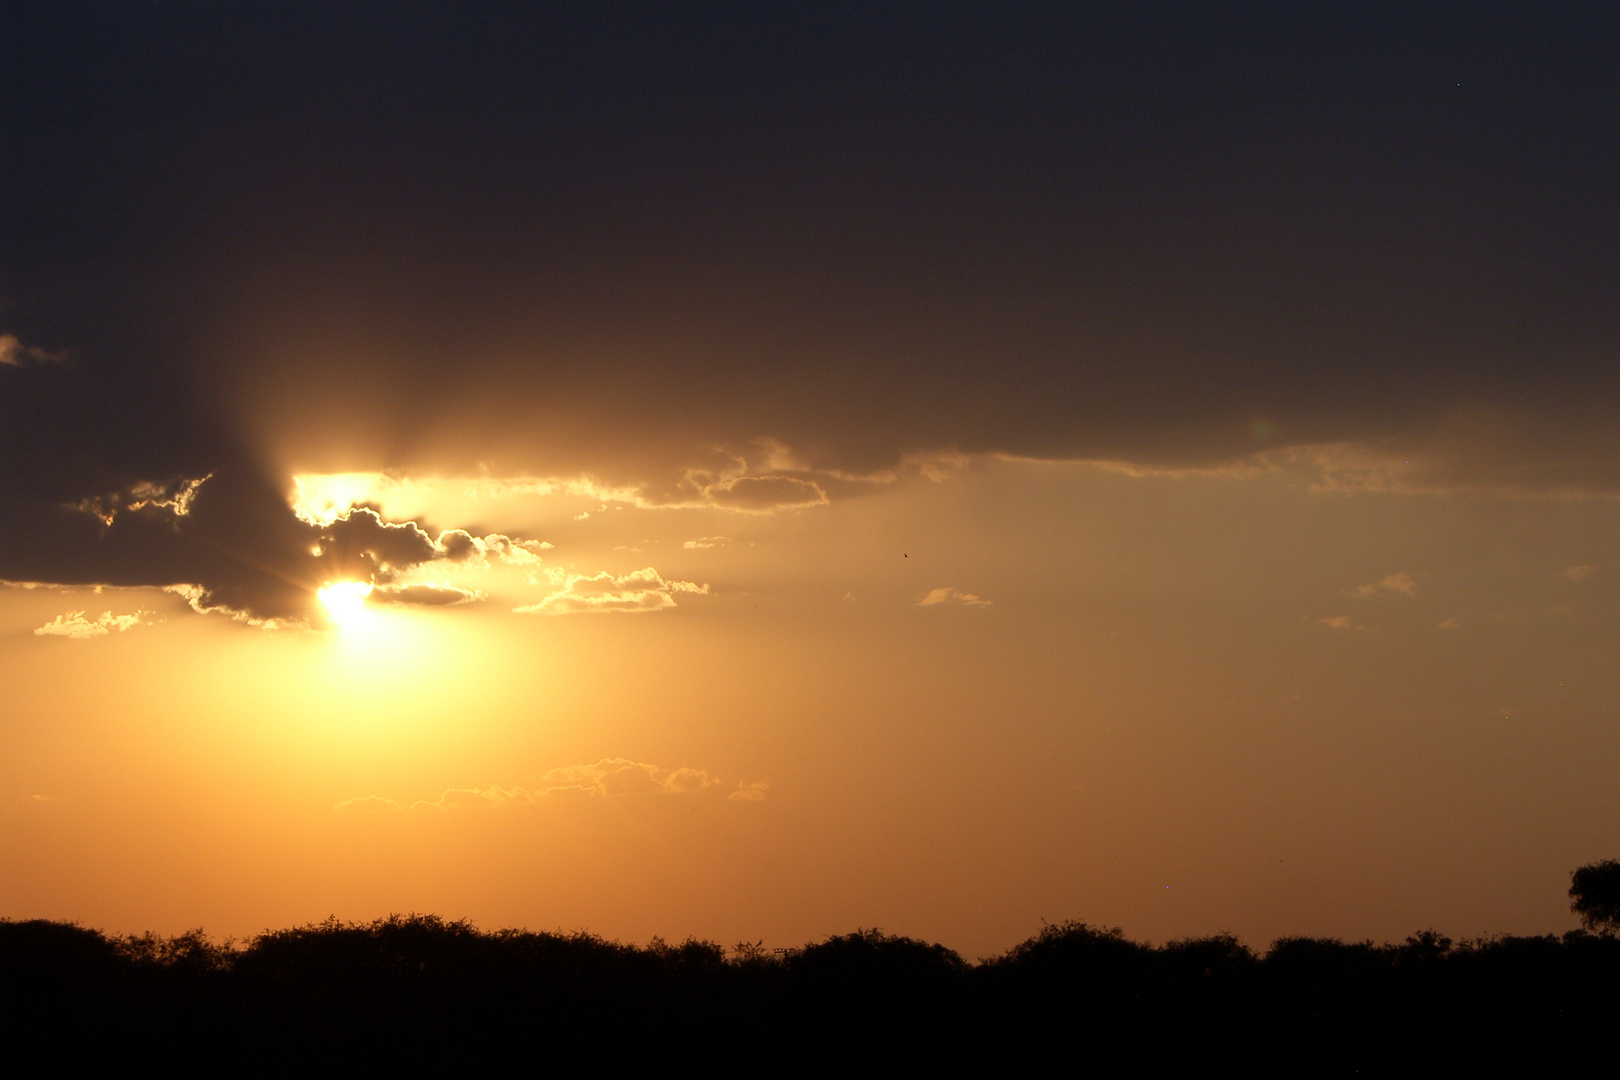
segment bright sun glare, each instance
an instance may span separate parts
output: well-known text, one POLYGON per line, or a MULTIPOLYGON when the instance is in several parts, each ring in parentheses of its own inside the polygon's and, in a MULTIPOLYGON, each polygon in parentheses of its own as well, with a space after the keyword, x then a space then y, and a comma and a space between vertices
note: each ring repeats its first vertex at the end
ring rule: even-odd
POLYGON ((332 622, 340 626, 351 626, 364 615, 366 610, 366 599, 373 590, 372 584, 355 581, 339 581, 320 586, 317 595, 332 622))

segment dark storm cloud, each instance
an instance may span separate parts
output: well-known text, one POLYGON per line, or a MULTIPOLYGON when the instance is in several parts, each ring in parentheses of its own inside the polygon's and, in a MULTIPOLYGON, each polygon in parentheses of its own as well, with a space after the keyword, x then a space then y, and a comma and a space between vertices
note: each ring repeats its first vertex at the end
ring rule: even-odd
MULTIPOLYGON (((300 621, 309 615, 316 588, 330 580, 392 581, 402 570, 462 553, 464 539, 472 552, 509 552, 513 541, 497 535, 477 540, 459 532, 444 534, 451 544, 439 545, 417 523, 388 523, 370 508, 357 508, 324 526, 298 519, 288 503, 285 480, 259 463, 220 419, 159 361, 116 365, 15 365, 0 369, 0 529, 0 579, 75 585, 178 586, 199 610, 223 610, 254 620, 300 621)), ((446 596, 394 589, 392 602, 443 604, 446 596)))
MULTIPOLYGON (((0 330, 52 362, 5 363, 7 407, 8 443, 7 510, 6 577, 27 566, 96 579, 140 567, 251 566, 259 595, 305 587, 309 529, 285 513, 288 470, 494 465, 525 476, 590 470, 606 478, 668 485, 715 448, 776 439, 808 468, 867 474, 939 448, 1186 466, 1314 443, 1429 456, 1437 483, 1569 490, 1620 489, 1620 446, 1609 432, 1620 385, 1620 141, 1619 17, 1608 6, 1207 4, 534 7, 463 4, 11 4, 3 37, 5 205, 0 330), (59 507, 207 477, 185 521, 155 504, 101 523, 59 507)), ((777 500, 786 481, 726 479, 735 501, 777 500)))
POLYGON ((11 580, 140 586, 190 584, 203 587, 197 601, 278 619, 300 613, 314 584, 307 527, 293 517, 282 491, 169 366, 132 346, 119 363, 83 366, 73 363, 0 367, 0 531, 0 577, 11 580))
POLYGON ((365 580, 384 579, 400 570, 434 559, 441 553, 428 533, 414 522, 395 523, 384 521, 376 510, 369 508, 356 508, 321 529, 316 556, 332 568, 334 577, 365 580))

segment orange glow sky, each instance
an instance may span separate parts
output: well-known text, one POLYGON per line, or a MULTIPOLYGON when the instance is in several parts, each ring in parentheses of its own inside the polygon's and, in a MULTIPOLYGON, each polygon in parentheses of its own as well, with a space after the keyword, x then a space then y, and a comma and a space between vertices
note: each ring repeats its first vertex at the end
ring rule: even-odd
POLYGON ((11 48, 31 81, 14 95, 0 350, 5 455, 0 560, 0 916, 236 936, 295 923, 419 910, 499 926, 790 945, 871 925, 985 956, 1067 917, 1157 940, 1229 929, 1256 945, 1288 933, 1393 939, 1431 925, 1455 936, 1566 930, 1569 869, 1620 850, 1620 615, 1616 160, 1590 149, 1613 120, 1612 24, 1435 14, 1306 20, 1168 6, 1150 16, 877 10, 782 21, 725 7, 604 22, 588 14, 475 18, 436 5, 386 28, 281 25, 264 11, 89 17, 27 6, 11 48))

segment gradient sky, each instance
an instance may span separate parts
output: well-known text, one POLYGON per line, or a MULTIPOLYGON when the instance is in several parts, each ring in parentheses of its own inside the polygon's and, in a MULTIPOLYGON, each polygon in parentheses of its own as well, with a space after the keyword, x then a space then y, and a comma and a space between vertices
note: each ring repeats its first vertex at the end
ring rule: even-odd
POLYGON ((1395 938, 1431 925, 1456 936, 1568 929, 1568 870, 1620 852, 1620 428, 1620 17, 1601 5, 1441 4, 748 5, 10 3, 0 17, 0 701, 0 915, 235 935, 322 918, 427 911, 482 923, 791 945, 869 925, 987 955, 1067 917, 1158 940, 1230 929, 1258 946, 1283 933, 1395 938))

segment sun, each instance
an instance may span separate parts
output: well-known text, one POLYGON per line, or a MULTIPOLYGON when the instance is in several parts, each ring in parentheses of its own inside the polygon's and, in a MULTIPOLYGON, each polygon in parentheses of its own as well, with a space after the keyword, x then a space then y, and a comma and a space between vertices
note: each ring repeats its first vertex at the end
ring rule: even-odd
POLYGON ((367 611, 366 599, 374 589, 371 583, 355 581, 340 581, 325 584, 318 589, 317 596, 331 621, 341 627, 352 626, 364 618, 367 611))

